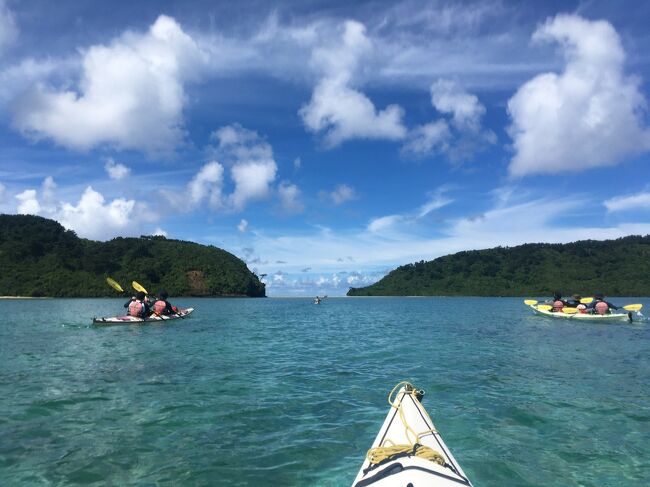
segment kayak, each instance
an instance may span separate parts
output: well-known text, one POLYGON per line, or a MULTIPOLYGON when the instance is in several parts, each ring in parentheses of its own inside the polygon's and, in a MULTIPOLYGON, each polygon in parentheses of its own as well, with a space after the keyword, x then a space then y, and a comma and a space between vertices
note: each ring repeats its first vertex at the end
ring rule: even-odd
POLYGON ((170 315, 156 315, 146 318, 141 318, 130 316, 122 316, 99 318, 93 318, 93 324, 98 325, 134 324, 151 323, 180 319, 184 318, 193 312, 194 308, 187 308, 185 309, 181 309, 178 314, 170 315))
POLYGON ((363 487, 367 486, 382 487, 429 486, 433 487, 462 486, 471 486, 470 482, 437 431, 421 402, 424 392, 416 389, 409 382, 402 382, 395 387, 389 396, 390 410, 351 487, 363 487), (391 402, 391 397, 399 387, 399 390, 391 402))
POLYGON ((611 313, 602 315, 589 313, 573 313, 553 312, 549 310, 539 309, 538 310, 537 305, 529 305, 534 312, 541 315, 555 318, 576 320, 597 321, 603 321, 632 322, 632 312, 620 313, 611 313))

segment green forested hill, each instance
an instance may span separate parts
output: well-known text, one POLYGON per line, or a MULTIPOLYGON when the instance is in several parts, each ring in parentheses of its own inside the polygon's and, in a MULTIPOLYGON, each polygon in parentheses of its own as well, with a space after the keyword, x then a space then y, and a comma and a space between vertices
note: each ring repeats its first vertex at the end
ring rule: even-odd
POLYGON ((79 238, 75 233, 66 230, 57 222, 40 217, 23 215, 0 215, 0 295, 71 297, 83 297, 116 296, 116 292, 105 283, 105 276, 112 276, 126 289, 134 279, 153 293, 165 288, 171 296, 265 296, 265 287, 240 259, 221 249, 189 242, 166 239, 162 237, 117 238, 107 242, 97 242, 79 238))
POLYGON ((557 290, 567 294, 577 293, 587 296, 597 291, 614 296, 650 296, 650 236, 631 236, 615 240, 599 241, 588 240, 565 244, 528 244, 515 247, 499 247, 486 250, 466 251, 438 258, 428 262, 423 261, 399 267, 371 286, 349 290, 348 296, 395 296, 412 295, 417 296, 450 295, 499 296, 546 296, 557 290))

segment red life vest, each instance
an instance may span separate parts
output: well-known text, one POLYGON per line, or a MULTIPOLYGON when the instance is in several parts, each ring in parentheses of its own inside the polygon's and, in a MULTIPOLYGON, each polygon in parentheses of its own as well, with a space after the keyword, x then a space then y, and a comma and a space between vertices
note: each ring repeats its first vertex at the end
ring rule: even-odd
POLYGON ((128 310, 128 314, 129 316, 138 317, 142 317, 144 310, 144 306, 142 302, 135 300, 129 304, 128 310))
POLYGON ((609 310, 609 307, 607 303, 603 301, 600 301, 596 303, 594 307, 597 313, 601 315, 607 314, 609 310))
POLYGON ((167 305, 166 301, 160 300, 158 300, 154 303, 153 308, 153 312, 158 315, 163 313, 166 309, 167 305))
POLYGON ((553 303, 553 311, 556 312, 562 311, 564 304, 561 300, 558 300, 553 303))

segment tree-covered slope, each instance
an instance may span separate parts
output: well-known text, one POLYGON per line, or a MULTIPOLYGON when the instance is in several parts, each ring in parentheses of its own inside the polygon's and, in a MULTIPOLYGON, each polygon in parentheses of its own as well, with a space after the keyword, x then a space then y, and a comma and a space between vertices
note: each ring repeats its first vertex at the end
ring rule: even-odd
POLYGON ((39 217, 23 215, 0 215, 0 295, 79 297, 115 296, 116 292, 106 285, 105 277, 112 276, 126 289, 134 279, 153 293, 165 288, 171 296, 265 296, 265 287, 240 259, 219 248, 159 237, 117 238, 107 242, 99 242, 78 238, 74 232, 68 231, 55 221, 39 217))
POLYGON ((588 240, 565 244, 528 244, 515 247, 499 247, 486 250, 466 251, 438 258, 428 262, 423 261, 399 267, 374 284, 363 288, 351 288, 347 296, 422 296, 445 295, 504 296, 544 296, 558 290, 567 294, 578 293, 587 296, 599 290, 607 295, 632 296, 650 296, 650 236, 631 236, 615 240, 599 241, 588 240))

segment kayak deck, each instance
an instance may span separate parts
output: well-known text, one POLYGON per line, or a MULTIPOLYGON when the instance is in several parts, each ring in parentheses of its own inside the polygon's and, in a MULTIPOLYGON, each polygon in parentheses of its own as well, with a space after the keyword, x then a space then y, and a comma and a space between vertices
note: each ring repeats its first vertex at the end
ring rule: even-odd
POLYGON ((394 399, 391 403, 391 407, 381 428, 351 487, 363 487, 367 486, 380 487, 403 487, 408 485, 441 487, 454 486, 471 486, 470 482, 435 428, 428 414, 417 397, 418 392, 410 383, 401 383, 395 387, 401 386, 394 399), (414 447, 420 450, 424 449, 415 444, 435 450, 429 456, 436 456, 439 462, 418 456, 413 455, 414 447), (372 455, 376 459, 387 457, 372 465, 368 459, 372 455), (399 451, 403 445, 405 452, 393 453, 399 451))
POLYGON ((536 313, 545 316, 562 319, 593 321, 619 321, 632 322, 632 312, 622 313, 612 313, 603 315, 588 313, 572 313, 554 312, 547 310, 538 309, 536 305, 529 305, 532 310, 536 313))
POLYGON ((156 323, 160 322, 185 318, 186 317, 193 312, 194 308, 187 308, 179 311, 179 314, 169 315, 163 315, 153 316, 146 318, 139 318, 131 316, 122 316, 99 318, 93 318, 93 324, 98 325, 107 325, 130 324, 156 323))

